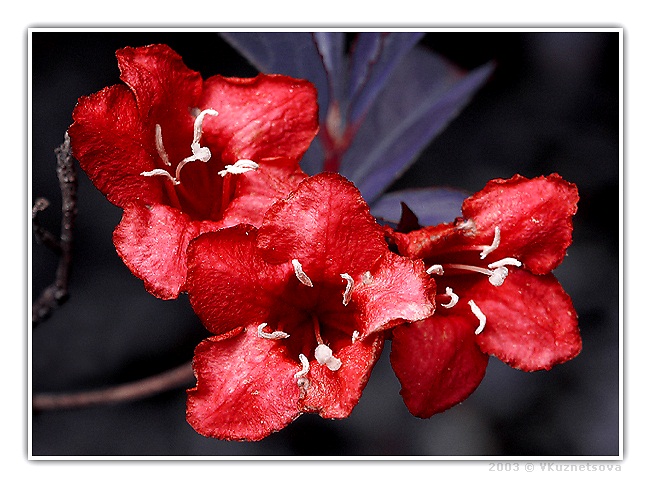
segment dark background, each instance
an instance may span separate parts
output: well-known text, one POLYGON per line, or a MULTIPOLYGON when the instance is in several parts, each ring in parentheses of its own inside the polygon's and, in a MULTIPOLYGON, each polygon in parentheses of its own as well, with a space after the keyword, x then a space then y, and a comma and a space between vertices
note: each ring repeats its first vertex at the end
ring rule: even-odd
MULTIPOLYGON (((398 393, 400 386, 388 362, 389 343, 358 405, 347 420, 325 420, 316 415, 304 415, 282 431, 256 443, 227 442, 200 437, 185 421, 185 389, 179 389, 131 403, 85 409, 34 413, 32 420, 32 455, 152 455, 281 456, 304 455, 418 456, 422 455, 553 456, 616 456, 619 452, 619 33, 429 33, 422 42, 466 69, 494 60, 498 63, 493 78, 392 189, 431 185, 449 185, 476 192, 491 178, 508 178, 517 172, 529 177, 556 172, 579 186, 580 202, 575 222, 574 242, 556 275, 575 302, 585 347, 579 357, 548 372, 522 373, 492 358, 483 384, 462 404, 426 421, 410 416, 398 393)), ((121 215, 80 171, 74 259, 69 301, 32 332, 32 389, 33 393, 87 390, 142 379, 191 360, 194 347, 206 334, 184 296, 175 301, 160 301, 149 295, 118 258, 110 236, 121 215)), ((49 199, 53 205, 41 215, 42 223, 57 234, 61 200, 56 178, 54 150, 63 140, 77 98, 118 82, 116 48, 164 42, 180 53, 188 66, 204 75, 253 76, 255 71, 215 33, 88 33, 36 32, 32 34, 32 195, 49 199)), ((57 262, 52 252, 33 242, 31 287, 34 298, 53 280, 57 262)))

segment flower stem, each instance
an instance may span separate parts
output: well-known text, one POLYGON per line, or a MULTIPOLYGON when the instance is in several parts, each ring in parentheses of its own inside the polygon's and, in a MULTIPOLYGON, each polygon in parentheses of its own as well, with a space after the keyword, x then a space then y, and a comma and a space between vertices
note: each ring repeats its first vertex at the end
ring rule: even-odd
POLYGON ((155 376, 137 381, 103 389, 76 393, 48 393, 34 394, 32 398, 32 410, 37 411, 64 409, 85 408, 100 405, 131 401, 151 396, 159 393, 194 383, 194 373, 190 362, 155 376))

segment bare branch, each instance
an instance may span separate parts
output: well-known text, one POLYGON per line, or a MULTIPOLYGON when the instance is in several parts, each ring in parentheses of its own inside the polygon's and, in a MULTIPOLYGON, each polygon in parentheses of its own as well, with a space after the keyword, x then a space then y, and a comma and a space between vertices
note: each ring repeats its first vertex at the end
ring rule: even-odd
POLYGON ((158 375, 134 382, 99 390, 76 393, 48 394, 34 394, 32 400, 32 409, 36 411, 83 408, 100 405, 131 401, 147 397, 169 390, 185 386, 191 386, 195 379, 191 364, 189 362, 180 366, 158 375))
POLYGON ((70 140, 67 132, 63 143, 55 151, 57 159, 57 175, 62 195, 62 213, 60 237, 58 238, 41 228, 37 220, 38 213, 50 205, 46 199, 38 199, 34 205, 32 214, 34 230, 37 239, 59 254, 60 258, 54 282, 44 290, 33 305, 32 314, 32 321, 34 326, 49 316, 55 308, 68 298, 68 288, 72 259, 73 228, 77 210, 77 183, 76 172, 70 150, 70 140))

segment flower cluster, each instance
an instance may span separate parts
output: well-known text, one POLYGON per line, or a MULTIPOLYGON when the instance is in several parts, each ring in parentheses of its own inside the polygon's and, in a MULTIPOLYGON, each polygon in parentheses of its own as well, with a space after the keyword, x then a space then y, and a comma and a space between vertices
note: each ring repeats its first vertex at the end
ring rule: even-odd
POLYGON ((556 175, 529 180, 521 176, 490 182, 484 190, 464 201, 460 220, 423 228, 407 208, 398 229, 380 227, 355 185, 337 173, 305 174, 298 164, 318 130, 317 94, 311 83, 281 75, 260 75, 251 79, 212 77, 204 80, 165 45, 121 49, 117 54, 123 83, 79 100, 69 132, 75 157, 96 187, 125 212, 112 237, 118 254, 151 294, 169 300, 186 291, 193 309, 211 335, 196 348, 193 364, 198 385, 188 391, 187 420, 200 434, 230 440, 259 440, 284 427, 302 413, 313 412, 327 418, 346 418, 357 403, 387 338, 392 340, 391 362, 403 387, 401 392, 411 413, 426 418, 465 399, 482 380, 490 354, 522 370, 548 369, 577 355, 581 344, 572 302, 551 274, 569 247, 578 190, 556 175))

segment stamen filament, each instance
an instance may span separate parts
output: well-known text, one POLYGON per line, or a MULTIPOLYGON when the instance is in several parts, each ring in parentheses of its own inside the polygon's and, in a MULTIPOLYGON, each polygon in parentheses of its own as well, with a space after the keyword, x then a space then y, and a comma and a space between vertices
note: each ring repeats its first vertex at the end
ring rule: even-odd
POLYGON ((480 322, 479 326, 476 328, 475 333, 477 335, 481 333, 485 327, 487 318, 473 300, 469 300, 468 303, 471 308, 471 310, 476 317, 477 317, 480 322))
POLYGON ((218 176, 224 177, 228 174, 241 174, 258 169, 259 165, 255 162, 251 160, 245 159, 240 159, 232 165, 226 165, 224 169, 218 172, 218 176))

